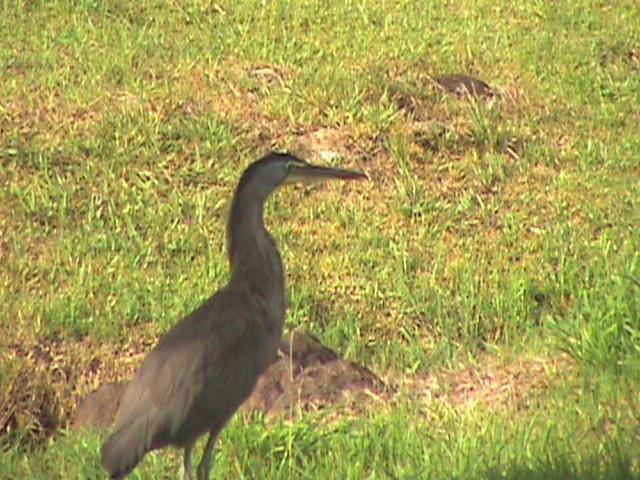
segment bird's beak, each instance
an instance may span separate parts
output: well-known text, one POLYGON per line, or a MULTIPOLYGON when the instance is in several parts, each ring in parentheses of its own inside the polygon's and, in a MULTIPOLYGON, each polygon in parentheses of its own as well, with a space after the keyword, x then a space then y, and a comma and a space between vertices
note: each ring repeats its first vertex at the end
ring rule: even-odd
POLYGON ((313 183, 331 179, 352 180, 365 180, 369 178, 365 173, 357 171, 345 169, 318 166, 308 164, 301 165, 297 165, 291 168, 287 181, 292 183, 296 182, 313 183))

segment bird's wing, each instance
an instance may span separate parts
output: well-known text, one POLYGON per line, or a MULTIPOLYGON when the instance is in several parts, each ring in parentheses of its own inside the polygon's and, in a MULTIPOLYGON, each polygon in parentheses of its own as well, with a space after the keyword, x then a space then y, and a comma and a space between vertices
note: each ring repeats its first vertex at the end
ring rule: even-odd
MULTIPOLYGON (((238 309, 237 305, 246 304, 247 298, 229 298, 225 291, 219 293, 183 320, 167 333, 149 354, 123 396, 116 422, 116 429, 126 426, 131 423, 143 421, 149 426, 145 429, 148 437, 166 436, 170 438, 179 429, 195 399, 205 382, 205 377, 228 353, 234 349, 247 330, 248 318, 243 309, 238 309)), ((156 438, 147 438, 148 448, 160 439, 156 438)))

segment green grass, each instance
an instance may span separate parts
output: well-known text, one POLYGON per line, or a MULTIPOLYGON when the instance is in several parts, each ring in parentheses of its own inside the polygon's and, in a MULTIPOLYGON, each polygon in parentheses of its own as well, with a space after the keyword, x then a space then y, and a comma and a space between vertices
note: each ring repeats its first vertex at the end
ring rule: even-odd
MULTIPOLYGON (((640 375, 640 142, 637 130, 640 99, 640 12, 634 0, 512 3, 481 0, 476 2, 180 2, 0 2, 0 79, 0 342, 54 341, 75 345, 81 338, 115 348, 135 334, 148 339, 162 333, 224 283, 228 266, 223 250, 227 201, 243 167, 270 148, 296 148, 304 134, 326 128, 337 133, 340 163, 369 171, 371 183, 282 190, 268 205, 268 220, 286 263, 289 300, 288 325, 309 331, 351 359, 365 364, 393 383, 416 380, 443 369, 456 371, 489 355, 554 357, 563 350, 574 360, 567 384, 554 384, 524 414, 485 406, 469 410, 405 393, 385 408, 332 422, 304 414, 282 424, 236 419, 223 436, 214 474, 222 478, 632 478, 640 477, 640 375), (469 72, 497 87, 502 95, 493 102, 465 102, 432 89, 429 75, 469 72), (417 105, 411 114, 399 107, 403 98, 417 105)), ((0 454, 1 478, 103 478, 98 461, 99 437, 63 433, 48 440, 46 450, 26 448, 34 430, 18 423, 7 438, 27 438, 0 454)), ((0 356, 0 388, 45 389, 28 382, 31 362, 0 356)), ((177 474, 178 457, 165 453, 144 462, 137 478, 177 474)), ((83 384, 70 382, 54 392, 63 412, 51 420, 55 428, 64 425, 83 384)), ((39 416, 28 400, 0 396, 0 415, 19 407, 39 416)))

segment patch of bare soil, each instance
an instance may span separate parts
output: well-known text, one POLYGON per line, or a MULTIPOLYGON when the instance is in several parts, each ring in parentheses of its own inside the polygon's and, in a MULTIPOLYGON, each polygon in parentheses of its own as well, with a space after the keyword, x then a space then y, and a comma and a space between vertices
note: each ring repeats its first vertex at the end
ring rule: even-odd
POLYGON ((292 149, 312 161, 317 161, 321 163, 330 163, 340 158, 361 160, 366 162, 371 160, 384 152, 383 138, 370 135, 360 135, 355 131, 348 128, 331 128, 327 127, 298 133, 293 142, 292 149))
POLYGON ((282 67, 265 63, 259 64, 249 64, 236 59, 224 63, 224 68, 215 73, 216 87, 216 94, 211 100, 213 109, 223 118, 245 135, 245 142, 252 148, 263 150, 267 147, 277 148, 281 139, 285 137, 290 128, 286 121, 270 114, 268 109, 264 102, 269 93, 274 90, 288 88, 291 78, 291 73, 282 67))
POLYGON ((32 340, 10 341, 10 336, 3 332, 3 341, 0 347, 0 363, 2 370, 0 380, 0 446, 16 443, 26 446, 36 445, 66 426, 80 399, 104 382, 113 382, 123 376, 130 376, 155 340, 154 336, 143 332, 133 334, 131 338, 137 338, 136 342, 115 346, 86 339, 75 342, 51 340, 32 340))
POLYGON ((313 161, 320 161, 324 163, 331 162, 338 158, 347 158, 349 157, 353 147, 349 134, 344 129, 332 128, 322 128, 318 130, 302 133, 296 138, 294 148, 303 156, 313 161))
POLYGON ((573 364, 569 356, 564 354, 553 357, 521 358, 509 362, 489 356, 484 357, 475 365, 467 367, 461 370, 436 373, 407 382, 412 393, 426 400, 438 399, 446 402, 455 407, 472 407, 478 404, 483 404, 494 409, 507 408, 514 410, 523 410, 538 399, 570 371, 573 364))
POLYGON ((393 167, 384 146, 385 139, 383 134, 374 135, 370 132, 359 132, 347 127, 326 127, 313 130, 300 131, 291 139, 280 139, 284 147, 309 161, 321 164, 332 164, 339 159, 345 161, 340 164, 345 167, 360 168, 365 170, 370 179, 377 183, 388 179, 389 170, 393 167))

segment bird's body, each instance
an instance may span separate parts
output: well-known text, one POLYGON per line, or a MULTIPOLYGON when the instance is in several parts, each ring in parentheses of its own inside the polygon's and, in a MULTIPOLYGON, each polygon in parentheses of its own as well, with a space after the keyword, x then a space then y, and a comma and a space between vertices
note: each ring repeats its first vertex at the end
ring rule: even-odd
POLYGON ((208 478, 213 447, 218 434, 252 391, 259 377, 276 358, 285 318, 285 285, 282 261, 274 240, 264 226, 263 215, 264 204, 269 194, 289 177, 294 166, 311 178, 363 178, 362 174, 341 170, 313 167, 289 155, 271 154, 252 165, 245 171, 235 192, 228 225, 228 250, 231 267, 231 278, 229 283, 165 334, 148 355, 122 397, 113 433, 102 447, 102 463, 113 479, 123 478, 135 467, 147 452, 170 445, 184 448, 185 479, 192 479, 191 450, 196 440, 205 433, 209 433, 209 439, 198 472, 198 479, 208 478))

